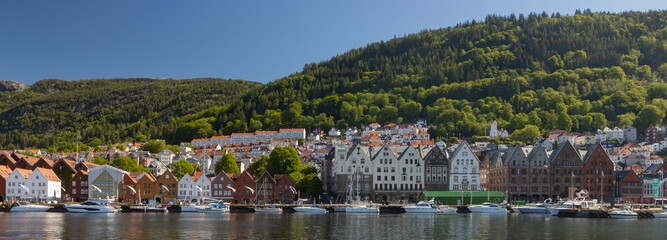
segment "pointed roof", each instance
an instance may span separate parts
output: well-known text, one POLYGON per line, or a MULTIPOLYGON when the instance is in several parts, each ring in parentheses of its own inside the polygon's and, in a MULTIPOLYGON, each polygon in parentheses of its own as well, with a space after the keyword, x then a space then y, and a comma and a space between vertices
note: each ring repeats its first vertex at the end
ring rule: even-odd
POLYGON ((569 139, 564 142, 560 143, 556 149, 552 152, 549 161, 551 162, 556 158, 565 147, 569 147, 573 148, 580 160, 582 160, 581 154, 580 153, 572 144, 569 140, 569 139))
POLYGON ((5 179, 11 174, 12 170, 8 166, 4 165, 0 165, 0 177, 3 179, 5 179))
POLYGON ((55 181, 59 182, 62 180, 60 180, 52 169, 38 167, 34 170, 37 171, 39 171, 44 175, 47 180, 51 181, 55 181))
POLYGON ((61 166, 59 165, 66 166, 70 171, 75 172, 76 172, 76 165, 77 165, 76 161, 71 160, 63 158, 59 158, 54 165, 55 166, 61 166))
POLYGON ((19 168, 15 168, 17 169, 14 169, 14 171, 18 171, 23 177, 27 179, 32 173, 32 170, 19 168))

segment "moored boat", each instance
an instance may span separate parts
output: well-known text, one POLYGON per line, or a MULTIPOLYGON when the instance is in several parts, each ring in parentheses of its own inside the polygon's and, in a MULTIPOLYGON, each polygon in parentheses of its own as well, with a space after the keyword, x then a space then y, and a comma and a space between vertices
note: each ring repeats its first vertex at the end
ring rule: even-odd
POLYGON ((313 206, 306 206, 294 207, 295 212, 298 213, 307 213, 320 214, 324 214, 327 212, 326 209, 323 208, 316 205, 311 205, 313 206))
POLYGON ((109 201, 103 200, 90 200, 80 204, 74 204, 65 206, 68 212, 75 213, 113 213, 117 210, 111 205, 109 201))
POLYGON ((140 206, 134 206, 130 208, 132 212, 152 212, 163 213, 167 212, 167 208, 166 207, 155 204, 148 204, 150 205, 140 206))
POLYGON ((476 205, 470 206, 467 208, 473 213, 509 213, 504 205, 505 204, 500 204, 492 203, 487 202, 480 205, 476 205))
POLYGON ((229 213, 230 211, 230 207, 229 203, 210 203, 208 206, 204 207, 198 207, 197 210, 198 212, 203 213, 229 213))
POLYGON ((269 205, 271 206, 262 206, 264 207, 259 206, 255 206, 254 211, 258 213, 281 213, 283 212, 282 208, 278 207, 274 205, 269 205))
POLYGON ((613 211, 608 213, 611 218, 616 219, 636 219, 638 218, 638 214, 636 212, 629 210, 616 210, 618 211, 613 211))
POLYGON ((39 205, 32 204, 28 202, 16 202, 11 205, 12 207, 9 212, 44 212, 46 211, 51 208, 49 206, 39 205))
POLYGON ((403 210, 404 209, 406 213, 428 213, 433 214, 438 213, 440 212, 433 199, 429 201, 421 201, 416 204, 417 205, 407 206, 403 206, 403 210))
POLYGON ((541 203, 524 206, 518 207, 515 208, 521 213, 528 214, 549 214, 550 212, 548 208, 554 206, 550 198, 541 203))

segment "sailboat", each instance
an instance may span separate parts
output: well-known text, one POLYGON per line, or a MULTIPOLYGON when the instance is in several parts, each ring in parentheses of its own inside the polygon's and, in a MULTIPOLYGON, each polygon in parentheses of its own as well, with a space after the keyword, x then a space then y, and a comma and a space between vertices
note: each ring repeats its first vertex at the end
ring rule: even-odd
MULTIPOLYGON (((282 208, 278 207, 274 205, 267 205, 266 202, 267 196, 266 189, 267 181, 265 178, 262 185, 262 187, 258 190, 263 192, 263 198, 265 202, 266 203, 262 206, 256 205, 254 207, 254 211, 260 213, 281 213, 283 212, 282 208)), ((256 197, 254 198, 257 198, 257 194, 256 197)))
MULTIPOLYGON (((357 186, 356 191, 356 201, 349 206, 345 208, 345 212, 348 213, 379 213, 379 209, 378 206, 374 206, 361 201, 359 196, 358 185, 359 185, 358 180, 358 176, 359 170, 356 170, 354 176, 353 176, 357 186)), ((352 194, 353 182, 351 181, 349 189, 350 190, 349 194, 351 200, 352 194)))

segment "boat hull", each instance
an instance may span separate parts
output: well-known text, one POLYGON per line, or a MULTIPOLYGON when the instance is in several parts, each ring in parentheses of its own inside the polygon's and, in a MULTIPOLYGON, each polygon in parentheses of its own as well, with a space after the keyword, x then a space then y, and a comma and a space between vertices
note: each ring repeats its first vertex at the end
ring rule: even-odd
POLYGON ((432 214, 439 213, 439 211, 437 208, 429 207, 408 206, 407 206, 403 208, 407 214, 408 213, 429 214, 432 214))
POLYGON ((322 208, 308 207, 295 207, 294 209, 296 213, 309 213, 318 214, 322 214, 326 213, 326 210, 322 208))
POLYGON ((515 209, 519 210, 520 213, 529 214, 550 214, 550 212, 547 208, 541 207, 518 207, 515 209))
POLYGON ((17 206, 19 207, 15 207, 11 208, 10 212, 44 212, 51 208, 50 207, 44 206, 17 206))
POLYGON ((254 208, 255 212, 260 213, 283 213, 282 208, 254 208))
POLYGON ((86 206, 66 206, 66 209, 71 213, 112 213, 116 212, 116 210, 111 208, 104 207, 86 206))
POLYGON ((660 212, 658 213, 653 213, 654 218, 667 218, 667 212, 660 212))
POLYGON ((637 219, 638 217, 638 215, 636 214, 619 214, 609 213, 609 216, 614 219, 637 219))
POLYGON ((347 207, 345 210, 346 213, 379 213, 379 209, 377 208, 363 208, 351 207, 347 207))
POLYGON ((508 212, 506 208, 502 207, 489 207, 475 206, 471 206, 467 208, 472 212, 470 213, 506 213, 508 212))

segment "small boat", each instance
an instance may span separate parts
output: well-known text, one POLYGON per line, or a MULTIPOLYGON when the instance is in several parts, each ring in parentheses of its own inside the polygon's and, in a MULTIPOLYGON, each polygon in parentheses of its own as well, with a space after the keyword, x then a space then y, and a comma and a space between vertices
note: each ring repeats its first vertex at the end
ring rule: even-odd
POLYGON ((46 211, 51 208, 49 206, 39 205, 35 205, 28 202, 16 202, 11 205, 12 207, 9 212, 44 212, 46 211))
POLYGON ((261 207, 257 206, 254 208, 255 212, 260 213, 281 213, 283 212, 282 208, 278 207, 274 205, 270 205, 272 206, 265 206, 261 207))
POLYGON ((529 214, 550 214, 549 207, 553 207, 554 205, 551 199, 547 199, 542 203, 534 204, 520 207, 516 207, 516 208, 520 213, 529 214))
POLYGON ((228 203, 211 203, 207 206, 202 208, 203 207, 198 207, 197 210, 200 213, 229 213, 230 211, 230 204, 228 203))
POLYGON ((577 197, 572 200, 567 200, 559 203, 555 205, 547 208, 552 216, 557 216, 561 210, 581 210, 583 214, 587 214, 588 210, 599 210, 600 208, 596 199, 590 199, 588 196, 588 191, 583 190, 578 193, 576 193, 577 197))
POLYGON ((295 212, 298 213, 307 213, 320 214, 324 214, 327 212, 326 209, 323 208, 316 205, 311 205, 313 206, 308 206, 294 207, 295 212))
POLYGON ((376 206, 372 206, 364 204, 355 204, 345 208, 345 212, 348 213, 379 213, 379 208, 376 206))
POLYGON ((65 206, 68 212, 75 213, 112 213, 116 212, 116 210, 109 201, 101 200, 90 200, 80 204, 74 204, 65 206))
POLYGON ((132 212, 152 212, 163 213, 167 212, 167 208, 166 207, 155 204, 148 204, 150 205, 142 206, 135 206, 130 208, 132 212))
POLYGON ((180 212, 199 212, 198 209, 207 207, 205 206, 200 206, 192 204, 188 204, 190 205, 180 205, 180 212))
POLYGON ((438 208, 435 204, 434 199, 433 199, 429 201, 421 201, 416 204, 417 205, 409 206, 404 206, 403 209, 404 209, 406 213, 428 213, 433 214, 438 213, 440 212, 438 208))
POLYGON ((667 212, 663 211, 664 212, 656 212, 652 213, 655 219, 656 218, 667 218, 667 212))
POLYGON ((470 206, 467 208, 473 213, 509 213, 504 205, 505 204, 499 204, 487 202, 480 205, 476 205, 470 206))
POLYGON ((608 213, 611 218, 616 219, 636 219, 638 218, 638 214, 636 212, 629 210, 617 210, 608 213))

